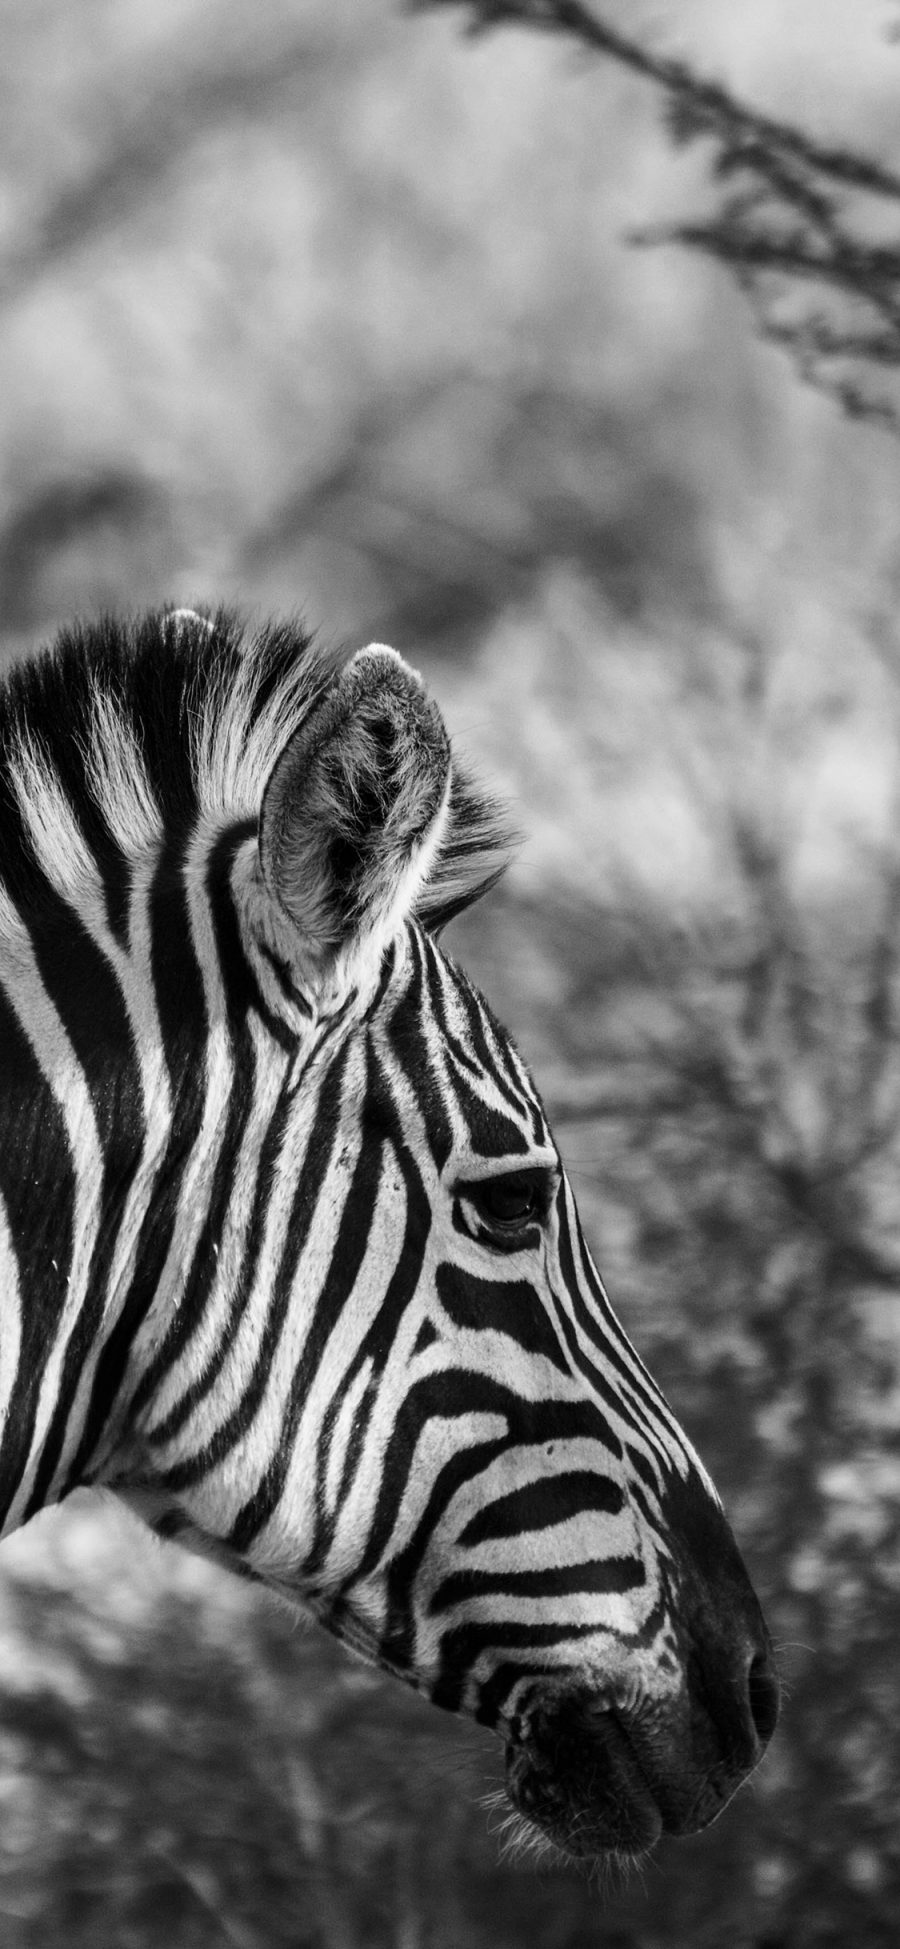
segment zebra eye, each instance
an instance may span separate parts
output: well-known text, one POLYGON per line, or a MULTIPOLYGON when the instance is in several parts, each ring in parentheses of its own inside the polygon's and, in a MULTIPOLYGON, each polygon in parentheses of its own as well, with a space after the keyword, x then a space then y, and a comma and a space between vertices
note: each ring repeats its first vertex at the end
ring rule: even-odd
POLYGON ((465 1193, 482 1221, 492 1229, 509 1234, 520 1232, 543 1217, 547 1203, 546 1185, 542 1174, 522 1171, 484 1180, 465 1186, 465 1193))

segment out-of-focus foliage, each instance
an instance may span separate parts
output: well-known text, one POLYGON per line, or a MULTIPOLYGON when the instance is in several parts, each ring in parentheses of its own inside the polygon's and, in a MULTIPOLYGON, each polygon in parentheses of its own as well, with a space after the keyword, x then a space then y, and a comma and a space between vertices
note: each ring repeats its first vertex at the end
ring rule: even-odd
MULTIPOLYGON (((0 1941, 5 1945, 367 1945, 641 1949, 878 1949, 899 1937, 900 1637, 900 1056, 900 675, 897 445, 796 388, 712 270, 675 254, 627 252, 622 233, 693 209, 700 176, 691 157, 672 157, 643 88, 523 33, 465 43, 451 18, 410 20, 386 0, 185 0, 149 8, 133 0, 6 0, 3 10, 0 337, 0 610, 8 651, 23 650, 71 611, 192 596, 303 608, 333 634, 390 635, 430 672, 460 742, 511 795, 528 838, 506 884, 458 929, 456 947, 517 1034, 544 1088, 613 1297, 715 1473, 769 1611, 788 1686, 782 1728, 756 1781, 706 1837, 663 1847, 640 1878, 604 1896, 563 1871, 501 1864, 480 1797, 498 1786, 498 1757, 474 1730, 443 1719, 208 1567, 143 1539, 122 1517, 67 1509, 11 1539, 0 1554, 0 1941)), ((890 155, 899 67, 861 5, 683 0, 677 48, 782 119, 795 113, 890 155)))

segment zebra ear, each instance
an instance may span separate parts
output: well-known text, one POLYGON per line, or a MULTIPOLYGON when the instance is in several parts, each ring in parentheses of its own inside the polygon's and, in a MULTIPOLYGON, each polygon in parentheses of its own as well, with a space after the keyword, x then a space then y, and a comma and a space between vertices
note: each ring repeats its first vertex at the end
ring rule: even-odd
POLYGON ((443 721, 415 672, 392 650, 374 644, 356 654, 299 727, 276 762, 264 792, 260 823, 260 859, 266 885, 297 931, 299 953, 313 982, 333 981, 341 962, 351 980, 350 962, 379 953, 411 910, 439 850, 447 819, 451 772, 449 743, 443 721))

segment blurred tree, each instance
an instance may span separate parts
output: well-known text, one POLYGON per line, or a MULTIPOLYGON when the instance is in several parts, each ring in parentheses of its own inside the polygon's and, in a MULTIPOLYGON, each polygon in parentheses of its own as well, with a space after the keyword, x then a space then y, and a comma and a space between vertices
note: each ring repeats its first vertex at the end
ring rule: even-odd
POLYGON ((706 144, 708 170, 718 189, 717 205, 707 217, 645 229, 632 239, 641 243, 676 243, 704 253, 727 267, 752 305, 760 333, 791 351, 804 378, 834 394, 848 415, 900 425, 898 403, 883 387, 883 377, 900 367, 900 237, 896 228, 881 235, 900 200, 900 176, 865 154, 821 143, 795 125, 771 118, 682 61, 652 51, 583 0, 408 0, 413 12, 466 4, 473 33, 510 23, 569 37, 589 51, 623 65, 663 91, 667 129, 675 145, 706 144))

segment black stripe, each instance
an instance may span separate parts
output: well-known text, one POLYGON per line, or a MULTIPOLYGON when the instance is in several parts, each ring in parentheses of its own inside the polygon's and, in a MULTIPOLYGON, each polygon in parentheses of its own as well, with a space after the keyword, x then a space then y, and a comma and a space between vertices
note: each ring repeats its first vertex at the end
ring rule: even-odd
POLYGON ((425 958, 426 944, 418 929, 410 929, 411 978, 391 1013, 388 1025, 388 1037, 391 1055, 408 1084, 422 1116, 430 1150, 438 1172, 442 1170, 452 1152, 453 1136, 451 1121, 444 1101, 440 1078, 436 1070, 423 1025, 429 1014, 432 998, 425 958))
POLYGON ((471 1547, 484 1542, 516 1537, 523 1539, 543 1529, 559 1525, 579 1516, 618 1515, 624 1506, 624 1492, 615 1480, 596 1471, 561 1469, 538 1477, 488 1503, 472 1517, 460 1534, 459 1543, 471 1547))
POLYGON ((549 1600, 571 1596, 620 1594, 643 1586, 647 1580, 645 1566, 639 1557, 628 1555, 599 1559, 593 1558, 572 1564, 548 1564, 536 1569, 493 1571, 465 1568, 446 1577, 431 1597, 429 1611, 434 1615, 467 1601, 487 1596, 549 1600))
POLYGON ((665 1451, 666 1427, 658 1413, 658 1393, 652 1380, 645 1386, 621 1355, 616 1341, 621 1338, 631 1348, 617 1322, 615 1336, 601 1329, 586 1303, 575 1266, 566 1207, 566 1190, 563 1182, 557 1198, 559 1260, 566 1294, 574 1319, 585 1338, 597 1352, 600 1358, 626 1386, 616 1391, 587 1356, 573 1333, 567 1336, 572 1357, 592 1386, 637 1434, 665 1451))
POLYGON ((40 1384, 64 1309, 72 1264, 75 1178, 63 1115, 30 1042, 0 984, 0 1068, 4 1082, 0 1098, 0 1185, 19 1270, 21 1337, 15 1378, 0 1439, 0 1518, 4 1522, 23 1475, 33 1437, 40 1384))
MULTIPOLYGON (((489 1621, 471 1621, 452 1628, 442 1639, 440 1654, 440 1676, 429 1694, 434 1704, 453 1711, 460 1710, 472 1671, 479 1661, 508 1649, 522 1651, 523 1655, 517 1678, 547 1672, 548 1664, 537 1655, 543 1647, 558 1649, 572 1642, 579 1642, 597 1634, 596 1622, 561 1622, 557 1624, 521 1623, 500 1617, 489 1621)), ((641 1649, 654 1643, 670 1612, 671 1594, 663 1587, 645 1621, 632 1629, 604 1626, 604 1632, 629 1649, 641 1649)), ((479 1686, 479 1692, 487 1703, 484 1711, 477 1707, 474 1717, 481 1723, 494 1723, 488 1715, 494 1704, 489 1685, 479 1686)), ((558 1675, 560 1668, 557 1661, 550 1668, 558 1675)), ((500 1665, 507 1675, 511 1667, 500 1665)), ((506 1695, 510 1687, 507 1679, 506 1695)))
POLYGON ((461 1330, 492 1331, 505 1335, 525 1354, 544 1357, 569 1379, 571 1371, 540 1293, 525 1281, 481 1278, 450 1263, 438 1266, 436 1277, 437 1294, 444 1311, 454 1327, 461 1330))
MULTIPOLYGON (((255 1491, 242 1506, 229 1535, 229 1545, 239 1551, 248 1549, 257 1533, 267 1524, 281 1497, 293 1455, 299 1421, 314 1386, 323 1354, 339 1317, 357 1284, 364 1260, 372 1218, 381 1184, 383 1151, 381 1144, 362 1148, 347 1193, 330 1264, 320 1293, 310 1304, 312 1318, 301 1361, 291 1385, 285 1405, 276 1448, 255 1491)), ((321 1450, 317 1460, 316 1506, 319 1523, 325 1519, 321 1450)))
POLYGON ((655 1499, 659 1496, 660 1489, 660 1482, 658 1474, 643 1452, 630 1443, 625 1444, 625 1453, 631 1466, 655 1499))
MULTIPOLYGON (((342 1380, 342 1397, 352 1390, 359 1372, 370 1363, 373 1376, 355 1416, 353 1441, 348 1445, 338 1493, 338 1509, 350 1492, 363 1453, 364 1441, 377 1397, 377 1379, 387 1365, 408 1305, 417 1292, 433 1215, 416 1165, 402 1138, 402 1120, 389 1079, 370 1032, 367 1041, 367 1065, 364 1120, 369 1142, 373 1128, 381 1134, 404 1182, 404 1233, 394 1270, 373 1321, 358 1346, 342 1380)), ((325 1486, 328 1458, 340 1404, 335 1400, 326 1411, 317 1458, 316 1485, 316 1529, 313 1548, 304 1567, 307 1575, 313 1575, 323 1562, 334 1533, 334 1522, 326 1509, 325 1486)), ((326 1283, 328 1313, 335 1318, 334 1296, 326 1283)), ((367 1250, 374 1203, 363 1227, 367 1250)), ((352 1219, 354 1200, 351 1192, 347 1213, 352 1219)), ((357 1221, 362 1225, 363 1213, 357 1213, 357 1221)))
POLYGON ((616 1360, 616 1364, 627 1379, 633 1394, 646 1403, 650 1419, 648 1423, 656 1432, 657 1442, 663 1449, 662 1462, 665 1468, 672 1467, 673 1449, 681 1455, 687 1468, 692 1471, 696 1465, 687 1440, 662 1391, 637 1354, 611 1307, 588 1250, 576 1209, 575 1216, 577 1241, 586 1282, 618 1342, 631 1357, 634 1367, 616 1360))
POLYGON ((108 1280, 117 1241, 117 1219, 143 1143, 143 1113, 139 1071, 127 1014, 118 980, 77 913, 48 887, 39 919, 32 920, 31 939, 39 974, 66 1030, 89 1092, 97 1126, 102 1162, 98 1204, 102 1219, 92 1247, 89 1279, 81 1311, 67 1342, 53 1413, 43 1443, 31 1494, 23 1513, 23 1522, 44 1505, 64 1448, 73 1403, 84 1368, 98 1345, 106 1302, 108 1280))
MULTIPOLYGON (((442 1638, 440 1650, 440 1673, 429 1693, 432 1704, 452 1712, 461 1711, 471 1673, 481 1659, 505 1650, 520 1649, 524 1656, 517 1677, 552 1670, 559 1673, 559 1664, 542 1661, 538 1655, 543 1648, 557 1649, 570 1643, 579 1643, 598 1634, 596 1622, 575 1622, 554 1624, 522 1623, 500 1618, 489 1622, 473 1621, 453 1628, 442 1638)), ((477 1708, 474 1717, 481 1723, 494 1723, 477 1708)), ((628 1635, 615 1632, 616 1637, 628 1635)))
POLYGON ((514 1119, 518 1122, 527 1114, 530 1107, 523 1096, 519 1079, 503 1073, 500 1064, 502 1054, 509 1043, 509 1037, 496 1021, 487 1003, 461 971, 454 970, 457 974, 457 997, 465 1014, 469 1041, 481 1076, 489 1076, 493 1085, 507 1102, 514 1119), (486 1032, 486 1024, 490 1026, 494 1036, 494 1048, 490 1046, 486 1032))
POLYGON ((256 950, 270 969, 285 1000, 302 1014, 311 1019, 313 1012, 312 1006, 306 996, 298 989, 294 970, 289 962, 278 954, 264 941, 260 939, 256 943, 256 950))
POLYGON ((480 1723, 495 1728, 501 1719, 509 1720, 509 1700, 514 1689, 520 1688, 519 1699, 513 1723, 518 1722, 528 1709, 531 1694, 540 1688, 541 1678, 555 1677, 558 1683, 559 1669, 552 1660, 541 1661, 533 1658, 529 1660, 527 1678, 521 1665, 511 1662, 501 1662, 486 1681, 479 1686, 479 1698, 476 1717, 480 1723))
MULTIPOLYGON (((95 1451, 119 1386, 135 1331, 155 1296, 169 1251, 177 1213, 181 1173, 200 1132, 204 1106, 203 1074, 196 1055, 206 1047, 208 1029, 207 1008, 201 971, 193 949, 189 901, 184 879, 186 842, 169 840, 160 853, 149 897, 150 964, 147 974, 156 1010, 172 1100, 172 1114, 165 1149, 137 1245, 132 1282, 120 1322, 109 1336, 109 1350, 99 1364, 84 1434, 70 1479, 74 1482, 87 1457, 95 1451)), ((167 1370, 174 1343, 180 1347, 185 1318, 180 1313, 168 1328, 161 1345, 137 1387, 130 1406, 133 1420, 151 1395, 159 1375, 167 1370)))
MULTIPOLYGON (((260 1150, 254 1196, 248 1221, 241 1267, 235 1283, 225 1323, 200 1370, 188 1375, 185 1389, 160 1421, 155 1422, 147 1439, 160 1448, 173 1440, 218 1382, 239 1325, 255 1288, 269 1207, 273 1178, 292 1107, 290 1098, 284 1095, 277 1105, 260 1150)), ((191 1339, 202 1324, 202 1303, 207 1296, 215 1273, 215 1253, 211 1253, 212 1231, 209 1227, 210 1238, 194 1259, 194 1289, 179 1307, 165 1341, 152 1366, 143 1377, 132 1404, 132 1419, 145 1412, 155 1393, 180 1362, 191 1339)), ((218 1160, 212 1200, 223 1205, 234 1182, 232 1145, 224 1145, 218 1160)), ((250 1083, 245 1077, 243 1094, 249 1115, 250 1083)), ((241 1141, 235 1132, 235 1155, 241 1141)))
MULTIPOLYGON (((220 1239, 233 1187, 234 1171, 251 1109, 253 1048, 249 1017, 256 990, 236 924, 229 877, 234 857, 246 834, 233 828, 212 847, 206 866, 205 885, 225 995, 234 1068, 225 1125, 215 1163, 207 1214, 196 1242, 190 1266, 184 1269, 184 1286, 173 1327, 155 1357, 152 1374, 145 1374, 130 1404, 132 1417, 157 1383, 162 1362, 176 1350, 181 1357, 193 1333, 202 1325, 203 1313, 216 1273, 215 1243, 220 1239)), ((118 1396, 134 1337, 154 1298, 165 1259, 139 1250, 128 1295, 98 1364, 89 1417, 71 1478, 78 1480, 118 1396)), ((177 1209, 178 1181, 168 1182, 167 1157, 152 1195, 151 1211, 165 1208, 173 1226, 177 1209)), ((179 1095, 185 1089, 202 1111, 205 1086, 201 1071, 193 1067, 186 1075, 171 1079, 179 1095)), ((208 1048, 207 1019, 200 968, 191 954, 191 974, 200 991, 200 1009, 195 1018, 200 1049, 208 1048)), ((183 968, 191 951, 189 928, 183 968)), ((186 896, 182 884, 178 889, 179 907, 186 896)), ((170 905, 167 925, 170 938, 173 918, 170 905)))
POLYGON ((640 1436, 644 1435, 643 1418, 632 1412, 630 1400, 611 1383, 603 1370, 601 1348, 601 1363, 586 1353, 578 1337, 573 1321, 568 1315, 567 1306, 571 1305, 573 1311, 578 1312, 578 1295, 566 1288, 562 1299, 554 1295, 556 1311, 560 1331, 568 1352, 571 1371, 574 1377, 580 1377, 588 1383, 589 1395, 599 1414, 600 1402, 612 1417, 640 1436))
MULTIPOLYGON (((339 1128, 340 1099, 349 1047, 346 1043, 324 1079, 294 1195, 291 1212, 285 1231, 285 1244, 270 1295, 254 1368, 237 1403, 204 1448, 163 1472, 159 1479, 172 1492, 194 1485, 229 1453, 232 1447, 246 1434, 258 1411, 288 1315, 297 1267, 330 1165, 339 1128)), ((153 1430, 148 1437, 151 1443, 157 1439, 153 1430)))
MULTIPOLYGON (((452 1091, 456 1109, 465 1126, 468 1148, 478 1156, 492 1158, 508 1156, 519 1157, 530 1155, 530 1145, 519 1122, 514 1122, 492 1103, 487 1103, 477 1087, 470 1087, 463 1066, 455 1058, 455 1052, 451 1049, 448 1065, 448 1086, 452 1091)), ((483 1074, 480 1079, 483 1092, 484 1080, 483 1074)))

